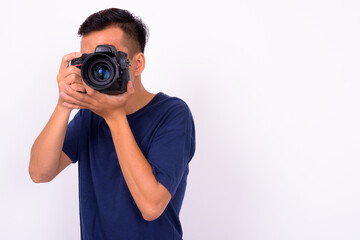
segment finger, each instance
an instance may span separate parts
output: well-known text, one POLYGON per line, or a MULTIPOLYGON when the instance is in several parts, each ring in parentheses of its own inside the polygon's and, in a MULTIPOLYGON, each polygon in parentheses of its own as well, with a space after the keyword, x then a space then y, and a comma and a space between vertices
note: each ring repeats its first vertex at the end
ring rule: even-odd
POLYGON ((123 95, 122 93, 123 97, 127 98, 133 94, 134 94, 135 90, 133 86, 133 85, 132 81, 128 81, 127 85, 127 89, 125 93, 124 91, 123 95))
POLYGON ((58 83, 63 83, 70 84, 76 82, 81 83, 82 79, 81 75, 81 71, 75 67, 73 66, 71 66, 65 69, 60 69, 57 78, 58 83))
MULTIPOLYGON (((57 77, 58 82, 63 81, 63 79, 64 79, 72 75, 74 75, 73 78, 73 80, 77 79, 74 77, 77 76, 78 78, 77 82, 80 83, 81 81, 81 70, 76 67, 72 66, 67 67, 69 68, 64 69, 60 69, 59 73, 57 77)), ((72 83, 69 79, 65 82, 68 84, 72 83)))
POLYGON ((63 102, 67 103, 68 105, 77 106, 77 108, 79 107, 84 108, 88 108, 88 105, 86 103, 82 102, 77 99, 70 96, 64 92, 60 92, 60 95, 63 100, 63 102))
POLYGON ((94 89, 90 87, 82 80, 83 85, 88 95, 91 96, 95 98, 99 95, 101 94, 103 94, 94 89))
POLYGON ((65 102, 61 103, 64 104, 62 105, 70 109, 85 109, 87 108, 78 105, 65 102))
POLYGON ((76 74, 71 74, 67 76, 64 80, 64 81, 67 85, 76 84, 82 84, 82 80, 81 76, 80 76, 76 74))
POLYGON ((127 86, 127 92, 131 95, 135 92, 134 85, 133 87, 133 83, 130 79, 130 81, 128 81, 127 86))
POLYGON ((61 74, 65 77, 69 75, 74 74, 81 76, 81 69, 78 68, 74 66, 71 65, 65 69, 62 70, 61 74))
POLYGON ((70 88, 75 91, 85 93, 86 91, 86 90, 83 85, 83 84, 74 83, 70 85, 70 88))
POLYGON ((69 85, 65 85, 65 92, 70 98, 71 96, 71 102, 72 102, 79 105, 83 106, 88 107, 92 105, 94 101, 92 97, 87 94, 81 93, 73 90, 69 85))
POLYGON ((79 52, 74 52, 69 54, 68 54, 63 57, 61 62, 60 69, 64 69, 68 67, 69 63, 69 61, 75 58, 77 58, 81 56, 83 54, 79 52))

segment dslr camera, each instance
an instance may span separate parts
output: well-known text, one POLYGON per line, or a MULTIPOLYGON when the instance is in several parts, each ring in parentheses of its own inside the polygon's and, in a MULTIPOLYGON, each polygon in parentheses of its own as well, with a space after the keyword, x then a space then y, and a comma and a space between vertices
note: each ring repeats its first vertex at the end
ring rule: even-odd
POLYGON ((76 58, 71 61, 71 65, 73 65, 81 69, 81 75, 85 83, 90 87, 100 92, 113 95, 122 93, 126 92, 127 88, 127 84, 130 79, 130 72, 129 70, 130 62, 127 58, 127 54, 121 51, 117 51, 115 47, 111 45, 98 45, 93 53, 89 54, 83 54, 80 58, 76 58))

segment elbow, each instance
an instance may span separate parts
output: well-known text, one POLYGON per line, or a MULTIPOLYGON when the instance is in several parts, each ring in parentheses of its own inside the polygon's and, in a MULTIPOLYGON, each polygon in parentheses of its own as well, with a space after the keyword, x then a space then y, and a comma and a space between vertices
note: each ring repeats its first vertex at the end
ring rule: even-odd
POLYGON ((31 179, 34 183, 46 183, 51 181, 54 177, 50 177, 52 176, 47 172, 38 167, 37 166, 36 162, 36 158, 34 157, 32 152, 31 151, 30 164, 29 162, 28 172, 31 179))
POLYGON ((31 180, 35 183, 46 183, 51 181, 52 179, 45 176, 30 174, 30 176, 31 180))
POLYGON ((141 211, 142 216, 145 221, 153 221, 157 219, 161 216, 164 211, 164 209, 157 205, 151 205, 145 208, 141 211))
POLYGON ((47 175, 38 173, 34 171, 29 167, 29 173, 31 180, 35 183, 46 183, 51 181, 53 179, 51 178, 47 175))
POLYGON ((143 219, 147 221, 153 221, 157 219, 162 215, 169 203, 171 199, 171 194, 163 186, 163 191, 161 191, 151 196, 144 201, 139 204, 138 205, 142 215, 143 219))
POLYGON ((34 184, 35 183, 43 183, 43 181, 41 181, 41 179, 30 176, 34 184))
POLYGON ((34 183, 46 183, 52 181, 50 180, 42 177, 30 175, 31 178, 34 183))

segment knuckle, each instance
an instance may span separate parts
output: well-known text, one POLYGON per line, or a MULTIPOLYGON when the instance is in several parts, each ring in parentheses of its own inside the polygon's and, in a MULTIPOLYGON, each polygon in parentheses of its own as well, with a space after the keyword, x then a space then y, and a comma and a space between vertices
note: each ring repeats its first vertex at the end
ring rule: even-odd
POLYGON ((94 92, 93 89, 89 88, 87 91, 87 94, 92 97, 94 96, 94 92))
POLYGON ((66 84, 70 85, 72 82, 71 78, 70 77, 66 77, 63 82, 66 84))
POLYGON ((68 55, 64 55, 66 56, 63 56, 62 61, 65 65, 66 62, 68 62, 68 55))
POLYGON ((76 67, 72 65, 71 64, 68 68, 71 73, 79 73, 79 71, 79 70, 81 70, 76 67))
POLYGON ((76 81, 77 83, 82 84, 82 79, 81 75, 80 75, 76 73, 73 75, 75 75, 76 81))
POLYGON ((80 84, 73 84, 72 89, 73 87, 73 90, 77 91, 81 91, 81 86, 78 85, 80 84))
POLYGON ((70 53, 65 55, 64 55, 62 59, 63 64, 65 64, 71 60, 71 59, 75 57, 75 53, 70 53))
POLYGON ((71 74, 67 77, 69 77, 69 79, 71 82, 72 83, 76 81, 76 75, 75 74, 71 74))

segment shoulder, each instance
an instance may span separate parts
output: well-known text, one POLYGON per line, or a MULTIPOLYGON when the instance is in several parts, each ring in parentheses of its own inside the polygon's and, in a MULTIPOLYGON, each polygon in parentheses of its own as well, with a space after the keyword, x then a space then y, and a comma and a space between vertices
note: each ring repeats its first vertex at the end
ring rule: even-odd
POLYGON ((185 101, 177 97, 173 96, 169 96, 163 93, 159 93, 158 96, 159 99, 157 101, 155 105, 166 113, 171 114, 184 113, 191 114, 191 113, 190 109, 185 101))
POLYGON ((162 93, 159 98, 155 105, 157 105, 151 113, 162 117, 158 118, 160 122, 159 126, 165 127, 166 126, 171 128, 184 129, 192 130, 194 126, 194 122, 192 114, 190 109, 187 103, 183 100, 177 97, 167 95, 162 93))
POLYGON ((127 116, 129 121, 142 121, 143 118, 146 121, 152 121, 161 122, 167 119, 172 116, 176 115, 181 114, 191 115, 190 109, 186 103, 181 99, 177 97, 170 96, 161 92, 156 94, 152 100, 144 107, 136 112, 131 114, 127 116))

